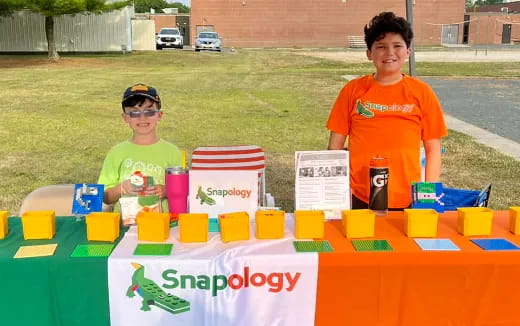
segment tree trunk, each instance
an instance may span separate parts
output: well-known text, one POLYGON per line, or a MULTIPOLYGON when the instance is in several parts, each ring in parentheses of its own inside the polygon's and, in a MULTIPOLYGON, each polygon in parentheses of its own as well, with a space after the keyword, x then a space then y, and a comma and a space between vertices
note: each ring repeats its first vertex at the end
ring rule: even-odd
POLYGON ((58 53, 56 49, 56 45, 54 37, 54 16, 45 16, 45 27, 46 35, 48 46, 48 56, 49 60, 54 61, 58 61, 59 57, 58 53))

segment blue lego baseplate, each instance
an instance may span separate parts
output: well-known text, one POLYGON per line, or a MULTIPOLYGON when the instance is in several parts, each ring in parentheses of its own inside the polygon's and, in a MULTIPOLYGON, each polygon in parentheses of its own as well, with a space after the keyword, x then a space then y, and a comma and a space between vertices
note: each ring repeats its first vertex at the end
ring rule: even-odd
POLYGON ((100 184, 75 184, 74 194, 73 201, 72 209, 72 213, 78 215, 86 215, 93 212, 101 212, 103 203, 104 191, 104 185, 100 184))

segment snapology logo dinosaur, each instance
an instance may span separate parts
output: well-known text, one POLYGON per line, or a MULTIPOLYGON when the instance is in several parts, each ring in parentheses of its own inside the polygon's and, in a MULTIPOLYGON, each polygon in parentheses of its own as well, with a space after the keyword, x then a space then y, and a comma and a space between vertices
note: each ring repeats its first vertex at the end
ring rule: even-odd
POLYGON ((364 117, 368 118, 372 118, 374 117, 374 113, 366 108, 362 105, 361 100, 358 100, 356 106, 356 110, 358 114, 364 117))
POLYGON ((126 295, 131 298, 135 297, 135 293, 142 297, 142 303, 141 310, 146 311, 151 311, 150 305, 154 305, 164 310, 173 314, 177 314, 189 311, 190 309, 190 304, 188 301, 166 292, 153 281, 144 277, 144 266, 136 263, 130 263, 136 269, 132 277, 132 283, 127 290, 126 295))
POLYGON ((200 204, 215 205, 216 203, 214 199, 210 197, 203 191, 201 186, 199 186, 198 189, 196 199, 200 199, 200 204))

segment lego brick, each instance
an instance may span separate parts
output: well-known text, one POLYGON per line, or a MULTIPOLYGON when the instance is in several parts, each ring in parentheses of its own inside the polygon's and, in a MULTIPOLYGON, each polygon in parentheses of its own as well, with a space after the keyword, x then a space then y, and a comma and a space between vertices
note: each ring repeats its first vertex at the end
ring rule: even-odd
POLYGON ((509 208, 509 220, 510 230, 512 233, 517 235, 520 234, 520 206, 514 206, 509 208))
POLYGON ((490 235, 492 230, 493 212, 492 210, 485 207, 467 207, 463 208, 457 208, 457 223, 458 231, 465 236, 483 236, 490 235))
POLYGON ((0 239, 4 239, 8 234, 9 233, 8 222, 8 212, 6 211, 0 211, 0 239))
POLYGON ((249 225, 249 214, 246 212, 237 212, 233 213, 229 213, 223 214, 218 215, 221 233, 221 237, 223 242, 228 242, 242 240, 249 240, 250 236, 249 225))
POLYGON ((163 242, 169 237, 169 233, 170 229, 169 227, 170 217, 168 213, 148 212, 140 212, 136 218, 136 222, 138 230, 138 241, 144 241, 163 242))
POLYGON ((324 237, 324 212, 322 211, 298 210, 294 212, 295 224, 295 237, 299 239, 320 239, 324 237))
POLYGON ((265 210, 261 211, 257 211, 255 215, 255 233, 257 239, 280 239, 284 237, 285 232, 285 212, 280 210, 265 210))
POLYGON ((207 213, 183 213, 179 215, 179 240, 182 242, 208 242, 208 237, 209 219, 207 213))
POLYGON ((87 233, 87 237, 88 241, 104 241, 113 242, 119 237, 120 233, 120 224, 121 218, 119 213, 115 212, 95 212, 87 215, 86 219, 87 233))
POLYGON ((22 222, 24 238, 25 240, 34 239, 52 239, 54 236, 56 231, 55 220, 55 212, 50 210, 45 211, 29 211, 25 212, 22 216, 22 222))
POLYGON ((365 238, 374 236, 375 220, 375 214, 372 210, 366 209, 362 209, 358 210, 342 210, 342 230, 344 235, 348 238, 365 238))
POLYGON ((405 232, 408 237, 437 237, 438 213, 433 209, 405 209, 404 212, 406 228, 406 232, 405 232))

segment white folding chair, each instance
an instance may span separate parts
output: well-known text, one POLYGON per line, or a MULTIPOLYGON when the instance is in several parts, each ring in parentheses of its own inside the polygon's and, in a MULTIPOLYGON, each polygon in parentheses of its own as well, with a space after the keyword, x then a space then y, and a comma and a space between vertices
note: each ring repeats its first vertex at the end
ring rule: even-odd
MULTIPOLYGON (((29 194, 24 199, 19 210, 19 216, 28 211, 49 210, 55 211, 55 216, 72 216, 72 205, 74 194, 75 184, 58 184, 54 185, 49 185, 38 188, 34 190, 29 194)), ((113 207, 110 205, 103 204, 103 211, 112 211, 113 207)))
POLYGON ((19 216, 22 216, 26 211, 49 210, 53 210, 57 216, 72 216, 72 203, 74 191, 74 184, 57 184, 55 185, 49 185, 38 188, 34 190, 28 195, 26 196, 21 205, 19 212, 19 216))
POLYGON ((205 146, 196 148, 192 153, 191 162, 191 169, 196 170, 254 170, 258 172, 259 192, 259 204, 262 206, 275 207, 275 198, 265 191, 265 155, 263 149, 255 145, 234 145, 232 146, 205 146))

